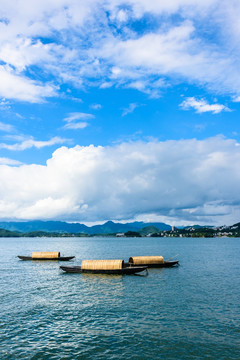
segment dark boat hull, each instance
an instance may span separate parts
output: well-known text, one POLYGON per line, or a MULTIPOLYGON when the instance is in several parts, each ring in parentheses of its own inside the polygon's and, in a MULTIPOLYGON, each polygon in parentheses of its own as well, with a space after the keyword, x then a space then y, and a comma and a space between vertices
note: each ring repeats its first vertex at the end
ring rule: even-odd
POLYGON ((85 273, 100 274, 104 274, 127 275, 134 274, 147 270, 147 266, 130 267, 126 267, 122 269, 112 270, 83 270, 82 271, 81 266, 75 266, 71 267, 65 266, 60 266, 60 268, 64 271, 68 273, 85 273))
MULTIPOLYGON (((149 268, 161 268, 172 267, 178 265, 179 265, 179 261, 164 261, 164 263, 160 264, 145 264, 142 266, 147 266, 149 268)), ((131 263, 129 263, 129 267, 130 266, 134 267, 137 266, 139 265, 135 265, 131 263)))
POLYGON ((51 258, 53 259, 45 258, 34 258, 26 256, 18 256, 19 259, 24 260, 32 260, 36 261, 34 260, 41 261, 68 261, 74 258, 75 258, 75 256, 63 257, 61 256, 57 258, 51 258))

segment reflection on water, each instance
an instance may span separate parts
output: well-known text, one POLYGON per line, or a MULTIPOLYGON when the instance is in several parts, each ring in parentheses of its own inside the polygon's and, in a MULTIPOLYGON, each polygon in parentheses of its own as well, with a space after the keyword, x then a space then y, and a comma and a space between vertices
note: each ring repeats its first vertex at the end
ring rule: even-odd
POLYGON ((168 359, 232 359, 236 360, 240 359, 239 334, 239 287, 240 283, 239 276, 240 265, 238 258, 240 247, 240 239, 108 239, 54 239, 39 239, 36 247, 36 239, 0 239, 2 258, 0 269, 1 290, 0 295, 0 359, 124 359, 158 359, 162 357, 168 359), (133 255, 156 254, 169 258, 175 254, 179 253, 180 267, 161 269, 149 269, 149 276, 120 276, 85 274, 65 274, 59 268, 61 262, 20 261, 15 256, 29 254, 34 250, 50 251, 58 248, 64 255, 76 255, 77 259, 68 265, 80 265, 82 259, 112 258, 116 257, 126 260, 133 255))

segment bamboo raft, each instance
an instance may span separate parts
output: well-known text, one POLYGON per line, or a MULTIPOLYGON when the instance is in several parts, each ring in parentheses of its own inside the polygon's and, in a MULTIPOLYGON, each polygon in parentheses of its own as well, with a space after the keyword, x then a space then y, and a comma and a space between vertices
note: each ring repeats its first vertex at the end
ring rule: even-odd
POLYGON ((165 261, 163 257, 161 256, 140 256, 136 257, 130 257, 129 260, 129 266, 135 267, 136 266, 146 266, 149 268, 155 268, 172 267, 176 265, 179 265, 179 261, 178 260, 172 261, 165 261))
POLYGON ((147 266, 130 266, 127 264, 122 260, 86 260, 82 261, 81 266, 71 266, 73 267, 65 266, 60 266, 60 268, 64 271, 68 273, 84 273, 105 274, 126 275, 135 274, 143 271, 147 271, 147 266))
POLYGON ((60 255, 60 252, 34 252, 33 251, 32 256, 20 256, 19 254, 18 258, 22 260, 37 260, 44 261, 48 260, 61 261, 68 261, 76 257, 74 256, 68 256, 68 257, 60 255))

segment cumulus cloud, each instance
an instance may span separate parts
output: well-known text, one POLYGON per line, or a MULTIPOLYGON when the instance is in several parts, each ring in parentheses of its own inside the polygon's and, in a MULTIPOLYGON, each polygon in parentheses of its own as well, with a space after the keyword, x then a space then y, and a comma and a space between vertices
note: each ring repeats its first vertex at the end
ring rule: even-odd
POLYGON ((230 111, 230 109, 224 105, 215 103, 213 104, 209 104, 206 100, 202 99, 199 100, 194 97, 187 97, 180 105, 180 107, 184 110, 194 109, 198 113, 212 112, 213 114, 217 114, 223 111, 230 111))
POLYGON ((203 223, 222 223, 239 221, 240 199, 240 171, 238 166, 240 159, 240 145, 234 140, 227 140, 220 137, 199 141, 194 139, 178 141, 124 143, 120 145, 107 147, 93 146, 84 147, 78 146, 71 148, 62 147, 56 150, 45 166, 35 165, 24 165, 16 167, 1 165, 0 190, 0 217, 27 219, 53 219, 57 218, 65 220, 85 222, 89 221, 122 220, 145 217, 160 216, 179 222, 183 221, 203 223))

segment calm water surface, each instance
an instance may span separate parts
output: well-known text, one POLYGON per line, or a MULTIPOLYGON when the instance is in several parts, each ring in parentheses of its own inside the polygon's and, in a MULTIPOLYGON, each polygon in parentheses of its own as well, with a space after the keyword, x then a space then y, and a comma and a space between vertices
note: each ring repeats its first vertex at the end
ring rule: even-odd
POLYGON ((124 359, 133 360, 156 359, 213 359, 240 360, 240 239, 222 238, 218 239, 136 238, 131 239, 101 238, 40 238, 2 239, 0 241, 0 359, 97 359, 124 359), (126 260, 131 256, 144 255, 162 255, 167 259, 177 254, 181 265, 175 268, 163 269, 150 269, 148 277, 80 274, 67 274, 59 270, 59 262, 35 262, 18 260, 17 255, 29 255, 33 251, 60 251, 65 255, 77 255, 76 260, 69 262, 69 265, 80 265, 82 259, 120 258, 126 260))

